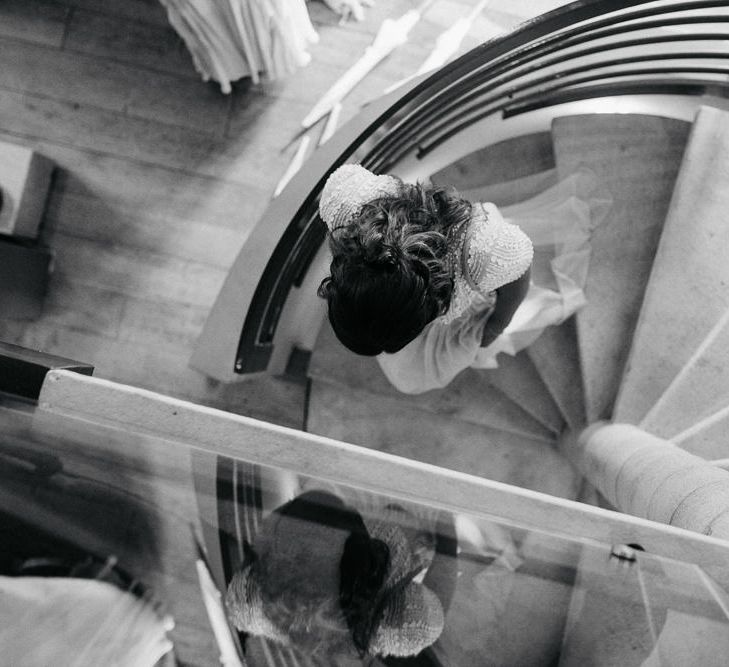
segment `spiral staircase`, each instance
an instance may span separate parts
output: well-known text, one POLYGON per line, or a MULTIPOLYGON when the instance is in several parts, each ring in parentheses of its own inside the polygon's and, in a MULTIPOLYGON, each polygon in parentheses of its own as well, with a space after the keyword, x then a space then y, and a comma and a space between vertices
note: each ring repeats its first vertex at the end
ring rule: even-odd
POLYGON ((688 451, 710 460, 727 458, 724 412, 729 394, 726 338, 729 292, 722 288, 729 276, 721 248, 729 247, 729 229, 723 219, 723 192, 729 176, 729 113, 703 106, 693 123, 655 116, 601 114, 559 117, 553 121, 549 143, 543 134, 521 137, 481 150, 437 172, 430 180, 455 184, 469 194, 506 204, 569 174, 580 165, 593 169, 616 202, 608 219, 594 231, 586 288, 587 304, 573 319, 547 330, 534 344, 513 358, 501 354, 498 370, 468 370, 449 388, 410 398, 389 388, 375 361, 348 354, 325 325, 314 350, 308 375, 313 379, 308 422, 311 431, 498 479, 573 498, 580 490, 569 465, 558 453, 560 435, 566 429, 578 430, 597 420, 608 419, 640 425, 656 435, 677 441, 688 451), (485 173, 497 179, 498 166, 507 154, 520 155, 521 176, 506 182, 474 183, 485 173))
MULTIPOLYGON (((653 434, 678 441, 685 450, 712 461, 729 457, 723 439, 727 394, 722 359, 727 271, 723 255, 728 233, 721 217, 727 171, 727 44, 729 17, 725 3, 712 0, 681 2, 603 2, 592 0, 564 6, 478 48, 434 74, 420 78, 366 108, 310 159, 309 164, 272 203, 234 265, 202 334, 190 364, 218 380, 233 381, 247 373, 304 369, 311 383, 307 429, 313 432, 565 497, 588 499, 593 493, 559 450, 565 432, 575 433, 601 419, 643 425, 653 434), (406 398, 390 388, 374 362, 345 353, 330 333, 314 289, 328 267, 323 226, 316 216, 318 193, 329 172, 340 163, 355 160, 377 172, 390 171, 406 179, 453 184, 469 197, 507 205, 528 198, 586 165, 614 201, 607 220, 594 231, 586 288, 587 305, 573 319, 545 331, 535 343, 515 357, 500 355, 496 371, 465 371, 448 389, 406 398)), ((535 271, 549 281, 548 258, 536 258, 535 271)))

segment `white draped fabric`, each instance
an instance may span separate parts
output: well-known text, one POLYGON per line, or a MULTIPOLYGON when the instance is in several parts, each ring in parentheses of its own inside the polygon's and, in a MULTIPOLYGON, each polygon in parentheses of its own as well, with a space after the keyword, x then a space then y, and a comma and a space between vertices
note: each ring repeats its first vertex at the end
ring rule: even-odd
POLYGON ((216 80, 225 94, 231 92, 231 83, 243 77, 250 77, 255 84, 262 78, 275 79, 284 76, 309 63, 311 57, 307 50, 310 45, 318 41, 318 36, 310 20, 305 0, 159 0, 166 9, 170 23, 184 41, 192 56, 196 68, 205 80, 216 80))

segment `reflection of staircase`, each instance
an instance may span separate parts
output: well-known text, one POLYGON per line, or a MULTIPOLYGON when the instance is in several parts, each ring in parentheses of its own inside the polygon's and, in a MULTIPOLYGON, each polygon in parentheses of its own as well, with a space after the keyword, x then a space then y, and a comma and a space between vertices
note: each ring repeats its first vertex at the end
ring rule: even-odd
POLYGON ((604 114, 563 117, 553 121, 551 136, 540 132, 482 149, 431 176, 434 181, 453 184, 471 197, 509 204, 532 195, 584 164, 594 171, 615 200, 608 219, 595 231, 586 290, 588 303, 573 319, 548 330, 531 347, 513 358, 502 355, 498 370, 464 372, 450 387, 417 396, 402 396, 389 386, 374 360, 350 355, 335 339, 325 324, 309 367, 312 384, 307 427, 310 431, 569 498, 579 496, 580 480, 556 448, 558 437, 567 427, 576 430, 596 420, 613 418, 642 425, 660 436, 677 436, 689 450, 714 459, 729 457, 729 449, 707 434, 726 434, 729 417, 721 412, 729 397, 726 363, 729 335, 726 249, 729 245, 729 226, 723 223, 728 165, 725 112, 703 107, 694 124, 653 116, 604 114))
MULTIPOLYGON (((729 458, 729 262, 729 225, 722 219, 729 207, 729 115, 711 108, 702 108, 694 124, 653 116, 623 115, 587 115, 558 118, 553 122, 551 136, 542 133, 507 141, 478 151, 432 176, 433 181, 453 183, 469 196, 509 204, 532 195, 584 164, 594 171, 615 200, 608 218, 593 234, 586 306, 572 319, 545 332, 535 344, 513 358, 501 356, 498 370, 464 372, 449 388, 406 397, 390 387, 374 360, 348 354, 325 324, 312 357, 308 429, 313 432, 568 498, 589 498, 579 476, 559 451, 560 435, 601 419, 614 419, 638 425, 708 459, 729 458), (502 159, 509 154, 518 158, 518 168, 502 159)), ((464 664, 475 664, 463 637, 479 636, 479 647, 495 630, 487 612, 458 614, 469 621, 452 636, 460 639, 447 649, 451 658, 461 649, 464 664)), ((519 606, 520 576, 489 591, 493 605, 505 613, 519 606)), ((530 629, 541 656, 559 654, 564 627, 530 629)), ((536 664, 528 646, 506 643, 517 654, 501 655, 499 664, 536 664)), ((568 601, 557 587, 544 597, 563 612, 568 601)))

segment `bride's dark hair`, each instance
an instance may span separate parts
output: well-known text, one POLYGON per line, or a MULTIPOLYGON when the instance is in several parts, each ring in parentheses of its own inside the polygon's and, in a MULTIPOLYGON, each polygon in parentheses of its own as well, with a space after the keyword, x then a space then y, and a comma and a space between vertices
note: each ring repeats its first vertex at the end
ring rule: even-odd
POLYGON ((471 205, 452 190, 415 185, 403 184, 399 196, 378 199, 364 205, 358 217, 347 225, 331 230, 329 241, 332 257, 330 276, 324 279, 318 290, 319 295, 328 301, 329 320, 339 340, 353 352, 364 355, 396 352, 413 340, 429 322, 445 312, 450 302, 453 286, 451 272, 446 261, 447 247, 446 236, 450 228, 467 221, 471 214, 471 205))

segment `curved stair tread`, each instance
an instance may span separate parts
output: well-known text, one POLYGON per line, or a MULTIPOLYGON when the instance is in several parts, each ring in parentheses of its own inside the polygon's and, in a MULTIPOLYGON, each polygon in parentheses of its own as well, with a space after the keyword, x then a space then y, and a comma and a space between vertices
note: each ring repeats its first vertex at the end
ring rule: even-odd
POLYGON ((497 186, 506 182, 516 181, 553 168, 554 158, 551 137, 548 132, 541 132, 508 139, 472 152, 431 175, 430 180, 434 185, 452 186, 462 192, 497 186))
POLYGON ((654 633, 643 596, 644 591, 640 585, 638 568, 624 569, 620 576, 604 576, 610 569, 606 565, 603 553, 598 549, 586 546, 576 565, 577 575, 575 580, 565 628, 559 663, 560 667, 581 667, 585 665, 643 665, 654 645, 654 633))
POLYGON ((697 115, 678 179, 648 286, 625 377, 616 406, 615 419, 637 424, 659 398, 729 307, 729 264, 725 258, 729 242, 729 227, 725 219, 729 201, 729 113, 710 107, 702 107, 697 115))
POLYGON ((709 460, 719 460, 729 458, 729 400, 724 407, 713 414, 673 437, 672 441, 681 448, 691 453, 709 460))
POLYGON ((373 394, 363 389, 353 389, 343 392, 340 387, 322 382, 312 382, 307 431, 408 458, 561 497, 573 499, 579 491, 580 477, 551 442, 472 423, 395 401, 391 397, 373 394))
POLYGON ((499 183, 463 189, 459 190, 461 195, 466 199, 472 202, 490 202, 495 204, 499 207, 504 207, 519 203, 540 193, 557 183, 557 174, 555 168, 531 174, 515 179, 499 183))
POLYGON ((704 340, 640 423, 641 428, 661 437, 669 439, 689 429, 729 405, 729 331, 729 310, 727 310, 704 340))
POLYGON ((559 326, 548 327, 527 349, 527 353, 534 364, 550 394, 560 410, 568 426, 576 431, 585 426, 585 405, 578 347, 576 323, 574 316, 559 326))
MULTIPOLYGON (((417 395, 403 394, 390 384, 374 358, 356 355, 347 350, 336 338, 329 324, 324 323, 310 362, 308 375, 317 382, 323 382, 350 390, 364 390, 371 394, 391 398, 394 410, 397 405, 412 406, 432 413, 548 441, 553 438, 554 432, 505 394, 488 382, 483 373, 472 369, 467 369, 445 388, 433 390, 417 395)), ((309 405, 309 415, 313 408, 309 405)))
POLYGON ((565 425, 564 417, 537 369, 525 350, 514 356, 502 354, 497 357, 498 368, 481 371, 489 383, 500 391, 555 434, 561 433, 565 425))
POLYGON ((512 667, 528 665, 555 665, 559 658, 565 621, 572 591, 571 582, 562 580, 558 574, 513 570, 493 564, 486 566, 480 561, 472 562, 466 554, 459 557, 459 576, 456 590, 443 633, 433 649, 444 665, 468 665, 512 667))
POLYGON ((609 417, 621 379, 650 271, 689 130, 689 124, 683 121, 652 116, 625 114, 592 114, 558 118, 553 121, 552 131, 557 169, 561 179, 583 166, 590 168, 613 198, 614 203, 608 217, 593 233, 591 241, 592 250, 585 292, 588 304, 577 313, 579 349, 585 395, 585 409, 588 422, 609 417))

